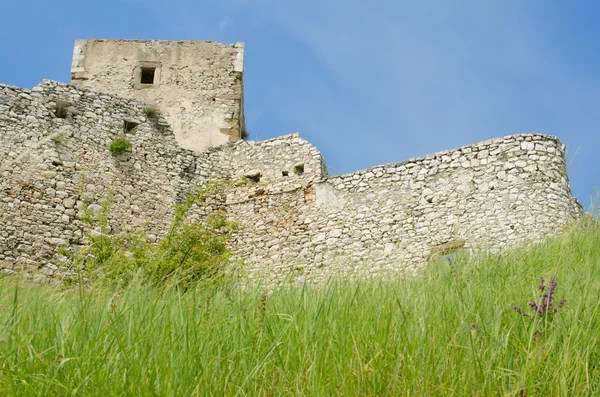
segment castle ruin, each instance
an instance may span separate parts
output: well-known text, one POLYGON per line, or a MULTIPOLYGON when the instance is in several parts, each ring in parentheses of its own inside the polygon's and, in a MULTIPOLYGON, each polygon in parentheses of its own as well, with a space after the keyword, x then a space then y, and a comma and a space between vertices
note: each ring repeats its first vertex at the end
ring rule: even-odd
POLYGON ((157 107, 171 126, 178 144, 183 148, 200 151, 229 142, 237 142, 244 127, 243 98, 243 77, 244 43, 228 45, 213 42, 185 41, 95 40, 88 39, 75 41, 71 72, 71 86, 138 100, 157 107))
POLYGON ((243 46, 200 42, 85 40, 75 42, 71 85, 46 80, 31 90, 0 84, 0 268, 5 272, 28 272, 45 279, 64 273, 59 250, 84 244, 85 211, 99 212, 102 201, 113 191, 109 223, 113 234, 125 228, 143 230, 154 241, 167 232, 174 207, 194 186, 213 180, 250 179, 250 183, 225 189, 220 203, 207 203, 193 209, 198 218, 218 207, 241 226, 231 242, 232 259, 242 261, 248 278, 271 284, 287 279, 320 281, 335 274, 356 275, 418 270, 434 255, 447 255, 462 249, 500 249, 547 236, 578 219, 582 208, 570 192, 564 145, 555 137, 536 133, 506 136, 447 151, 338 176, 328 176, 326 165, 318 150, 296 133, 260 142, 239 140, 243 127, 243 46), (130 150, 114 157, 107 147, 116 138, 125 136, 133 143, 130 150), (149 114, 148 107, 157 108, 158 114, 149 114))

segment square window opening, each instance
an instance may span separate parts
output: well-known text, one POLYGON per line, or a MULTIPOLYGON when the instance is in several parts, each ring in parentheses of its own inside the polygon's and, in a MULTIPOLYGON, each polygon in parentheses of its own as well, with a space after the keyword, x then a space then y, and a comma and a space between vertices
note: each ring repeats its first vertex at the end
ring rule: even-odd
POLYGON ((142 67, 141 70, 141 76, 140 83, 143 84, 154 84, 155 72, 156 68, 152 67, 142 67))
POLYGON ((295 174, 300 176, 304 175, 304 164, 298 164, 294 166, 294 168, 295 174))

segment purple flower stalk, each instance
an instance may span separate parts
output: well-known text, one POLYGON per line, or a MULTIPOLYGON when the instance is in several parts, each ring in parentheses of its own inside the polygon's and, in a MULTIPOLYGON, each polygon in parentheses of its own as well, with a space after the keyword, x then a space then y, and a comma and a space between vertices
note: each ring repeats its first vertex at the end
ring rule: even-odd
MULTIPOLYGON (((543 293, 540 296, 539 303, 535 300, 531 301, 529 305, 536 315, 542 317, 557 313, 559 309, 563 307, 566 302, 566 299, 562 299, 557 306, 554 307, 554 296, 557 288, 557 284, 555 276, 552 276, 549 285, 546 286, 544 277, 540 277, 541 284, 537 289, 543 293)), ((514 310, 523 316, 530 317, 524 310, 517 306, 513 306, 514 310)))

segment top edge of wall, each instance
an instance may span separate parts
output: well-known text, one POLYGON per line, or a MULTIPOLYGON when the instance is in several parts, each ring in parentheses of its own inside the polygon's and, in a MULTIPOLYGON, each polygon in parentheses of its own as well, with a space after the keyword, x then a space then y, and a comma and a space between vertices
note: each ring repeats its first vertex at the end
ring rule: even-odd
POLYGON ((217 41, 209 40, 166 40, 144 39, 123 39, 101 38, 87 38, 85 39, 78 39, 74 42, 82 44, 88 42, 96 42, 119 43, 148 43, 171 44, 212 44, 232 47, 237 48, 245 48, 245 42, 237 42, 234 44, 229 44, 217 41))

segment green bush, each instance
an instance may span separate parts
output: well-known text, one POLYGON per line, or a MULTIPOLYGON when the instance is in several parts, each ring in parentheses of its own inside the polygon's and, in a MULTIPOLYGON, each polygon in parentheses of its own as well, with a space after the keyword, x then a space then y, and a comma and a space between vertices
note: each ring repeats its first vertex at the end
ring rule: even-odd
POLYGON ((186 290, 197 282, 210 279, 215 280, 222 275, 230 257, 226 242, 237 228, 236 224, 228 221, 223 213, 218 211, 211 214, 201 223, 184 223, 189 210, 195 203, 204 201, 214 190, 216 185, 211 184, 188 196, 184 202, 176 207, 172 225, 166 236, 156 244, 149 243, 146 234, 131 232, 111 235, 108 223, 108 215, 111 204, 111 197, 104 200, 99 214, 95 216, 89 215, 84 218, 90 230, 86 236, 87 244, 74 255, 74 264, 89 282, 109 285, 126 285, 136 278, 158 285, 174 283, 186 290))
POLYGON ((131 144, 130 140, 125 137, 119 137, 114 140, 110 143, 109 149, 110 151, 113 156, 117 156, 121 154, 130 149, 132 145, 131 144))

